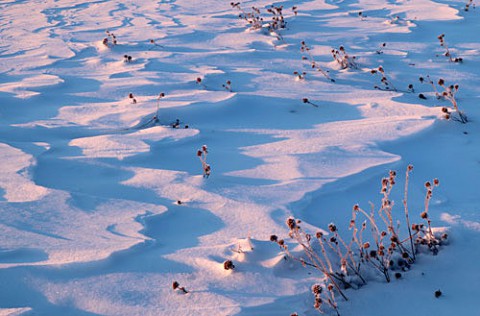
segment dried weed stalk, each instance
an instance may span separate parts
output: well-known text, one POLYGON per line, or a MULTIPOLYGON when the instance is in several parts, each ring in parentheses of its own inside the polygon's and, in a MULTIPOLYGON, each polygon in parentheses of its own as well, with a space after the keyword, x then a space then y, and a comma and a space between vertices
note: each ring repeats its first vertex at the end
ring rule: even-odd
POLYGON ((201 149, 197 151, 197 156, 201 162, 203 171, 203 176, 204 178, 208 178, 209 177, 211 172, 211 168, 207 161, 208 150, 207 145, 203 145, 201 149))
POLYGON ((322 69, 318 63, 315 60, 312 54, 311 53, 311 48, 307 45, 305 41, 302 41, 301 44, 301 49, 300 47, 301 52, 306 54, 302 56, 302 60, 305 60, 309 62, 312 69, 314 69, 321 73, 323 76, 332 82, 335 82, 335 80, 331 78, 326 70, 322 69))
POLYGON ((356 56, 351 56, 348 54, 343 46, 341 46, 337 49, 332 49, 331 51, 333 59, 340 65, 341 69, 347 69, 349 68, 356 69, 359 67, 358 66, 355 60, 356 60, 356 56))
POLYGON ((437 37, 440 43, 440 46, 444 48, 445 50, 446 51, 442 54, 447 57, 448 57, 450 62, 460 63, 463 62, 463 58, 459 57, 453 57, 445 40, 445 34, 442 34, 437 37))
POLYGON ((456 98, 456 95, 459 89, 459 84, 447 85, 444 79, 439 79, 436 85, 428 74, 426 77, 420 77, 419 80, 422 83, 429 84, 434 91, 435 95, 437 99, 442 99, 446 100, 450 102, 456 114, 454 116, 447 107, 443 107, 442 110, 445 119, 451 119, 460 122, 464 124, 468 122, 468 118, 463 112, 459 110, 458 105, 456 98), (444 90, 439 92, 437 85, 444 90))

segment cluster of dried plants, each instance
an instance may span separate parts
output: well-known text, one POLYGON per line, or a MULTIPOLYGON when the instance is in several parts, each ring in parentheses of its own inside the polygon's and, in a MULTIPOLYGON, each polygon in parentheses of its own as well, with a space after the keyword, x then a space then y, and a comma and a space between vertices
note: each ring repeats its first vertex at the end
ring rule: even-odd
POLYGON ((350 68, 355 69, 359 68, 356 62, 356 56, 352 56, 348 54, 343 46, 341 46, 337 49, 332 49, 331 52, 333 59, 340 65, 341 69, 345 69, 350 68))
POLYGON ((448 57, 450 62, 460 63, 463 62, 463 58, 459 57, 454 57, 449 49, 448 45, 445 40, 445 34, 442 34, 437 37, 440 43, 440 46, 444 48, 445 50, 446 51, 442 54, 447 57, 448 57))
POLYGON ((115 34, 107 30, 105 32, 107 36, 107 37, 103 39, 102 43, 106 46, 109 47, 117 45, 117 39, 115 34))
MULTIPOLYGON (((245 20, 249 26, 253 30, 259 30, 263 29, 269 33, 277 38, 277 40, 284 41, 280 31, 286 28, 287 24, 286 20, 284 16, 283 12, 284 6, 279 6, 271 5, 266 8, 266 12, 271 16, 263 18, 261 10, 259 7, 252 6, 249 11, 243 9, 240 2, 230 2, 231 7, 240 11, 239 18, 245 20)), ((292 11, 296 17, 298 13, 297 6, 293 6, 292 11)))
MULTIPOLYGON (((319 72, 326 78, 332 82, 336 81, 330 77, 328 71, 324 70, 315 60, 312 54, 311 53, 311 48, 307 45, 305 41, 302 41, 301 44, 300 50, 304 55, 302 56, 302 60, 308 61, 310 65, 311 68, 319 72)), ((305 78, 305 75, 303 75, 303 78, 305 78)))
POLYGON ((303 255, 292 254, 285 240, 273 235, 269 239, 278 244, 285 254, 285 258, 300 262, 303 266, 317 269, 322 277, 322 282, 313 286, 312 291, 315 297, 314 307, 320 311, 324 311, 329 308, 340 315, 338 305, 335 299, 335 294, 340 295, 343 299, 348 300, 344 290, 349 288, 357 289, 366 284, 369 280, 377 280, 380 275, 387 283, 392 281, 392 277, 401 278, 403 272, 410 270, 412 265, 416 262, 418 252, 429 251, 434 255, 438 254, 440 247, 445 244, 448 237, 445 233, 440 235, 436 234, 432 226, 429 214, 429 207, 434 188, 439 185, 439 181, 435 179, 425 183, 426 193, 424 203, 424 208, 420 215, 420 223, 411 223, 408 202, 408 192, 409 176, 413 169, 410 164, 406 171, 403 204, 404 222, 394 217, 393 209, 395 204, 391 197, 392 190, 395 186, 397 175, 395 171, 390 171, 388 177, 382 179, 380 192, 382 196, 381 202, 378 208, 371 204, 371 210, 367 212, 358 205, 353 206, 352 217, 348 228, 351 232, 351 236, 347 238, 342 237, 340 230, 333 222, 328 225, 328 233, 320 230, 313 235, 301 229, 301 221, 291 217, 286 220, 286 224, 289 229, 289 237, 303 249, 303 255))

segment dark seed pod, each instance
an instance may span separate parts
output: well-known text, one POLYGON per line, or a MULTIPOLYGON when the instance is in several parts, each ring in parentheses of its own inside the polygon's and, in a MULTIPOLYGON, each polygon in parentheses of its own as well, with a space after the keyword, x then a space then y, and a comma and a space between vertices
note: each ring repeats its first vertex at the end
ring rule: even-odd
POLYGON ((172 289, 175 290, 179 287, 179 283, 177 281, 173 281, 172 285, 172 289))
POLYGON ((223 264, 225 270, 232 270, 236 267, 235 266, 231 260, 226 260, 223 264))

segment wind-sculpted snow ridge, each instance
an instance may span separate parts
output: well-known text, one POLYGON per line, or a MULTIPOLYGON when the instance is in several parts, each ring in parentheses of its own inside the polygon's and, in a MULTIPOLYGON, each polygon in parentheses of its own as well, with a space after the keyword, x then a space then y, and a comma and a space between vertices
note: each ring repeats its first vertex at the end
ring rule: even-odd
MULTIPOLYGON (((278 245, 269 241, 271 235, 288 236, 285 219, 291 216, 302 220, 302 229, 325 232, 330 221, 346 230, 354 203, 368 209, 368 202, 377 203, 380 177, 391 169, 401 170, 410 163, 415 166, 409 189, 412 217, 423 207, 423 180, 437 177, 442 181, 431 202, 430 217, 439 226, 450 226, 451 244, 437 256, 425 256, 412 270, 390 284, 374 281, 357 291, 347 290, 350 301, 338 300, 341 315, 403 315, 408 301, 414 314, 473 315, 477 297, 462 280, 480 283, 479 272, 471 273, 471 262, 480 259, 468 246, 479 241, 478 189, 478 116, 479 42, 475 30, 480 27, 477 9, 464 10, 466 0, 331 0, 274 2, 262 0, 244 2, 173 0, 160 1, 78 0, 0 1, 0 281, 0 315, 291 315, 315 315, 310 287, 321 280, 316 272, 286 258, 278 245), (418 81, 428 75, 436 83, 440 78, 459 87, 456 101, 469 119, 465 125, 444 117, 454 111, 448 101, 437 98, 432 86, 418 81), (462 57, 462 63, 450 62, 444 51, 462 57), (448 39, 448 50, 436 38, 442 34, 448 39), (206 154, 211 173, 203 177, 206 154), (438 298, 433 295, 438 289, 445 293, 438 298)), ((391 193, 398 208, 403 198, 391 193)), ((299 246, 292 253, 302 253, 299 246)))

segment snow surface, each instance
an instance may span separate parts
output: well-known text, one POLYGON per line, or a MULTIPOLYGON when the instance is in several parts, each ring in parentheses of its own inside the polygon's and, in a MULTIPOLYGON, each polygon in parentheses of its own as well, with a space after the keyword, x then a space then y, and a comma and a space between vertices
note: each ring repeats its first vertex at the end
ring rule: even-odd
MULTIPOLYGON (((479 51, 480 8, 464 11, 466 0, 303 0, 272 3, 283 6, 288 28, 279 31, 284 40, 260 30, 250 30, 228 1, 152 0, 1 0, 0 5, 0 265, 0 315, 291 315, 316 315, 310 287, 321 278, 318 272, 287 260, 276 244, 269 241, 271 233, 287 238, 286 217, 298 217, 311 232, 326 228, 330 221, 347 230, 353 204, 380 203, 380 178, 397 169, 399 184, 394 193, 396 215, 401 218, 404 171, 408 163, 415 166, 410 180, 409 202, 412 215, 418 217, 423 207, 424 181, 440 178, 429 211, 434 226, 449 229, 450 243, 436 256, 421 254, 412 269, 390 283, 371 281, 359 290, 346 290, 349 301, 338 299, 340 315, 479 315, 480 169, 479 51), (442 118, 441 107, 451 105, 446 101, 436 99, 430 86, 417 80, 426 75, 460 85, 457 101, 471 122, 464 124, 442 118), (331 58, 330 51, 342 45, 356 59, 359 69, 341 69, 331 58), (306 41, 316 61, 336 82, 331 82, 301 59, 300 41, 306 41), (398 92, 373 89, 381 81, 369 71, 381 65, 398 92), (204 179, 196 150, 207 144, 212 175, 204 179), (463 63, 450 63, 436 37, 443 33, 453 55, 465 58, 463 63), (116 36, 118 45, 103 45, 107 30, 116 36), (172 290, 172 281, 177 281, 189 291, 188 295, 172 290), (229 258, 237 266, 234 271, 225 271, 222 263, 229 258), (306 72, 306 80, 296 80, 293 71, 306 72), (412 82, 416 93, 404 92, 412 82), (232 91, 221 87, 230 79, 232 91), (444 294, 437 299, 433 294, 438 288, 444 294), (124 62, 124 55, 132 56, 132 62, 124 62), (385 43, 382 54, 375 53, 385 43), (298 6, 297 16, 290 8, 298 6), (421 92, 428 100, 417 98, 421 92)), ((257 0, 240 3, 243 8, 257 6, 264 14, 271 1, 257 0)))

